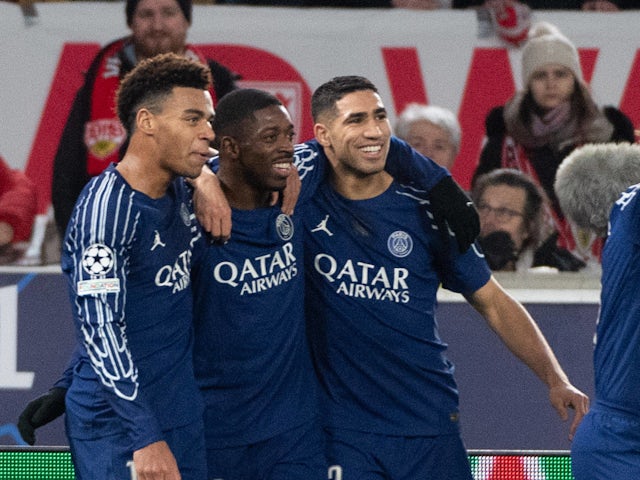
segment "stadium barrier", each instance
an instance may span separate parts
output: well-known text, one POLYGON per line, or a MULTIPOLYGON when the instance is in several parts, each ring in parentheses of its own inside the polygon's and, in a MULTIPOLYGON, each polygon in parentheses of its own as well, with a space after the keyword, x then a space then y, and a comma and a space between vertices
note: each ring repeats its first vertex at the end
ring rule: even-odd
MULTIPOLYGON (((473 474, 474 480, 573 480, 569 451, 516 450, 512 451, 496 450, 469 450, 469 458, 473 474)), ((68 447, 42 447, 0 446, 0 480, 76 480, 68 447)))

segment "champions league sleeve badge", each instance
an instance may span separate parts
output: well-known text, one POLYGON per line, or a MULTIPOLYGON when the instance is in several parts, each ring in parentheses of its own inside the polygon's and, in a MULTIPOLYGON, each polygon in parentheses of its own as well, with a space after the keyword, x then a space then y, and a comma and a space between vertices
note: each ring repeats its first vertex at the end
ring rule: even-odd
POLYGON ((82 252, 81 266, 83 271, 91 277, 89 280, 82 280, 77 283, 77 291, 79 296, 83 296, 107 293, 118 293, 120 290, 120 283, 118 278, 105 278, 106 275, 113 270, 115 263, 115 256, 113 250, 109 247, 103 244, 92 244, 82 252))
POLYGON ((84 249, 82 256, 82 267, 84 271, 90 275, 104 275, 112 269, 114 264, 114 254, 110 247, 102 244, 94 244, 84 249))

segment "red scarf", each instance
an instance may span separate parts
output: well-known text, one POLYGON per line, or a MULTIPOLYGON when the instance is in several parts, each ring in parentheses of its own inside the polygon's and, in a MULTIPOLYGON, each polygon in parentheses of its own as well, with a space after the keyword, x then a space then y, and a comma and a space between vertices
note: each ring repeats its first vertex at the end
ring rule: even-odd
MULTIPOLYGON (((544 201, 545 219, 545 223, 559 233, 558 242, 558 246, 565 248, 582 260, 587 261, 591 258, 599 260, 600 259, 603 243, 602 239, 591 238, 581 239, 577 243, 572 226, 564 217, 559 215, 551 206, 548 201, 544 201)), ((538 176, 534 168, 530 162, 523 147, 515 142, 512 137, 506 136, 503 142, 501 160, 501 167, 515 169, 521 171, 530 176, 537 185, 542 189, 538 176)), ((581 232, 574 232, 578 234, 581 232)))
MULTIPOLYGON (((126 139, 126 131, 118 120, 114 103, 116 93, 122 75, 120 53, 130 41, 129 37, 116 41, 106 47, 101 53, 101 59, 95 75, 91 94, 90 115, 84 127, 84 142, 87 149, 87 173, 91 176, 95 176, 101 173, 110 163, 119 161, 119 151, 126 139)), ((185 56, 207 65, 206 59, 191 46, 187 44, 185 56)), ((216 103, 215 91, 211 88, 211 93, 214 104, 216 103)))

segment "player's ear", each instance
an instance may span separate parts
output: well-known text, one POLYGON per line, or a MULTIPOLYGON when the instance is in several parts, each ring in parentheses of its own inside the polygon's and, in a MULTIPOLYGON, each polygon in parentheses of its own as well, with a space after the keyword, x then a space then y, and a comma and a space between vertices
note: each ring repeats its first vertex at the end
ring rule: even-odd
POLYGON ((314 130, 314 136, 319 143, 324 147, 329 147, 331 144, 330 138, 330 134, 329 130, 325 124, 321 123, 316 123, 313 128, 314 130))
POLYGON ((223 153, 227 156, 233 158, 239 157, 240 147, 237 141, 234 137, 230 136, 223 136, 220 142, 220 149, 221 153, 223 153))
POLYGON ((153 114, 149 110, 145 108, 141 108, 136 115, 136 129, 148 134, 152 133, 152 131, 155 126, 155 119, 153 114))

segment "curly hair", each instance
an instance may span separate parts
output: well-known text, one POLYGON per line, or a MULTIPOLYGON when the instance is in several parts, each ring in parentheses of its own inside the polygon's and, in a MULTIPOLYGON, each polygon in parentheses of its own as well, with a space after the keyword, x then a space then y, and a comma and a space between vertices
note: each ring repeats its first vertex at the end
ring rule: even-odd
POLYGON ((161 111, 164 102, 171 93, 175 87, 185 87, 206 90, 211 86, 211 73, 208 67, 200 63, 172 53, 166 53, 144 60, 137 64, 135 68, 125 76, 121 82, 116 95, 116 105, 118 118, 129 135, 134 131, 136 114, 142 107, 156 113, 161 111))

